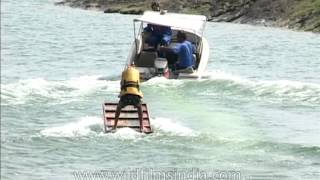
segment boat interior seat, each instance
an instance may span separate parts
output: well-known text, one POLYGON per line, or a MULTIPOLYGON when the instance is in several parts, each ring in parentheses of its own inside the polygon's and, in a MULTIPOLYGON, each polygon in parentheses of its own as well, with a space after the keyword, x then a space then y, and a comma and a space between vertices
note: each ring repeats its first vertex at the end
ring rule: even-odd
POLYGON ((147 42, 146 44, 146 40, 150 37, 151 34, 147 32, 142 32, 141 35, 140 44, 141 42, 141 49, 144 51, 150 51, 150 49, 154 49, 154 46, 150 46, 147 42))
POLYGON ((139 67, 154 67, 154 63, 156 58, 158 57, 157 52, 153 51, 141 51, 140 55, 138 57, 135 61, 135 65, 139 67))

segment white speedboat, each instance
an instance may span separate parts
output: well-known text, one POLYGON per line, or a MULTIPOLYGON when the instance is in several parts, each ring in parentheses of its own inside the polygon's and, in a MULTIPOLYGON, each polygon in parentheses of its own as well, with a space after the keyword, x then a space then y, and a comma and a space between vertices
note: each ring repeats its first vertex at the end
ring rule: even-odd
POLYGON ((134 41, 130 52, 129 53, 127 65, 134 64, 140 72, 141 79, 147 80, 153 77, 162 75, 168 78, 201 78, 206 68, 209 57, 209 46, 207 40, 203 36, 204 31, 207 20, 205 16, 199 15, 195 15, 171 13, 161 12, 147 11, 140 17, 134 19, 134 41), (195 59, 195 66, 190 69, 176 71, 171 68, 166 58, 159 57, 159 52, 157 48, 150 49, 146 43, 144 28, 149 24, 159 26, 170 27, 172 34, 172 38, 169 47, 173 47, 178 44, 176 37, 177 32, 181 31, 186 34, 187 40, 191 42, 195 48, 195 52, 193 55, 195 59))

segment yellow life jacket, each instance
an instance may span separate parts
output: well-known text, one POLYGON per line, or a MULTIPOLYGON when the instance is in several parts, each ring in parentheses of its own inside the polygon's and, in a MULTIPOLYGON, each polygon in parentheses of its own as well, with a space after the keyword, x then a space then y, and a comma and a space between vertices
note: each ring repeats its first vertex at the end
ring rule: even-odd
POLYGON ((130 65, 127 69, 122 72, 121 89, 120 96, 122 96, 126 94, 138 95, 139 96, 142 98, 143 96, 142 92, 140 90, 140 78, 139 71, 135 68, 131 66, 130 65))

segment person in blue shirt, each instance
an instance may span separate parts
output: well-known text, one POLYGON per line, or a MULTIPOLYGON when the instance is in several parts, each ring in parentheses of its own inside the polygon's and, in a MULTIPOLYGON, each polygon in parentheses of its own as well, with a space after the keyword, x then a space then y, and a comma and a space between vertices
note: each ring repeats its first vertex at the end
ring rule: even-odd
POLYGON ((186 34, 180 31, 178 31, 177 35, 177 39, 179 43, 173 48, 163 47, 161 47, 160 51, 170 51, 178 55, 178 62, 176 62, 175 67, 176 70, 184 69, 189 68, 193 68, 195 65, 195 60, 193 55, 195 52, 195 48, 190 41, 186 40, 186 34))
POLYGON ((144 32, 147 32, 151 34, 150 37, 147 38, 145 42, 148 43, 149 46, 153 46, 155 50, 159 44, 162 45, 166 45, 170 44, 172 36, 172 32, 171 28, 167 26, 163 26, 151 24, 148 24, 147 27, 144 28, 144 32))

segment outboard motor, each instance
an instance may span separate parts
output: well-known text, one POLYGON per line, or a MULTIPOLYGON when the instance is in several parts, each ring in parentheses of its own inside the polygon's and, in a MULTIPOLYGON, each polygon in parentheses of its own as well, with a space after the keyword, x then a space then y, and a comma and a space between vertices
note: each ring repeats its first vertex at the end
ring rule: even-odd
POLYGON ((170 72, 169 74, 168 62, 166 58, 156 58, 154 63, 155 71, 158 76, 162 76, 168 78, 169 78, 170 72))

